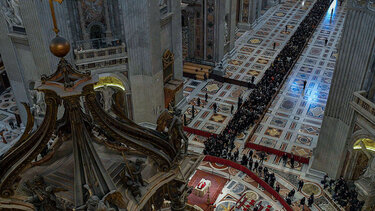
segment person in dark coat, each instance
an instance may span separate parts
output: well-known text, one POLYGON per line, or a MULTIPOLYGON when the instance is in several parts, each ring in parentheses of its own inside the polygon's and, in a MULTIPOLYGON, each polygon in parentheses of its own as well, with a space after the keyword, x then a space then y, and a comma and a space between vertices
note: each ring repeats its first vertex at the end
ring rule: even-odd
POLYGON ((280 190, 280 188, 279 183, 278 185, 277 183, 275 190, 278 194, 280 190))
POLYGON ((302 181, 301 179, 298 183, 298 191, 301 191, 303 187, 304 183, 303 179, 302 181))
POLYGON ((256 162, 255 160, 254 167, 253 171, 258 169, 259 164, 257 160, 256 162))
POLYGON ((286 153, 285 153, 282 155, 283 165, 285 168, 288 158, 288 157, 286 153))
POLYGON ((216 113, 217 109, 217 104, 215 102, 213 105, 214 113, 216 113))
POLYGON ((304 196, 300 201, 300 205, 304 211, 304 209, 306 199, 304 196))
POLYGON ((310 197, 308 199, 308 206, 311 207, 314 201, 314 193, 312 193, 310 197))

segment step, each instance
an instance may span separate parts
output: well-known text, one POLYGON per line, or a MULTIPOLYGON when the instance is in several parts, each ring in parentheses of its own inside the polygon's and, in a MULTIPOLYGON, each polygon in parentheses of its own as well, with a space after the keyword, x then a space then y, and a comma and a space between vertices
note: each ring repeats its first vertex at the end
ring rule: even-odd
POLYGON ((198 64, 193 63, 189 62, 185 62, 184 65, 194 66, 197 67, 207 69, 211 69, 212 67, 211 66, 198 64))
POLYGON ((182 67, 185 69, 189 69, 194 70, 194 71, 198 69, 198 71, 203 72, 210 73, 211 71, 211 69, 204 69, 206 68, 201 69, 193 66, 185 65, 182 67))
POLYGON ((201 72, 202 71, 197 71, 189 69, 184 69, 183 72, 190 73, 192 74, 204 76, 205 74, 209 75, 209 73, 201 72))

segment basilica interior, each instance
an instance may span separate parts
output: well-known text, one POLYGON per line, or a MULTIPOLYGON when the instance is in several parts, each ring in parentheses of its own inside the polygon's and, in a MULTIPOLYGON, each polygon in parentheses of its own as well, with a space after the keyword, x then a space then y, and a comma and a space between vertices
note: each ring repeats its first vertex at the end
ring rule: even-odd
POLYGON ((348 211, 375 210, 375 0, 0 0, 0 210, 53 211, 57 210, 122 211, 326 211, 343 210, 348 211))

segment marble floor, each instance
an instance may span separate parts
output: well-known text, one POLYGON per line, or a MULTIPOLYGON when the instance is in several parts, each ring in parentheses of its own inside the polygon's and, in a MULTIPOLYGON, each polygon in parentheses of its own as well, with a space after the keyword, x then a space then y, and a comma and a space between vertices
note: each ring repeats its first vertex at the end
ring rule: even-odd
MULTIPOLYGON (((322 122, 334 68, 337 56, 337 47, 343 27, 346 11, 343 6, 332 6, 328 11, 322 22, 317 28, 300 58, 294 67, 287 80, 266 114, 256 132, 250 140, 251 142, 291 153, 305 157, 311 157, 312 151, 316 146, 322 122), (303 88, 303 80, 308 81, 305 90, 303 88), (325 47, 325 39, 329 40, 325 47), (331 17, 331 9, 333 9, 332 20, 331 17)), ((281 167, 280 158, 271 155, 267 162, 274 167, 281 167)), ((300 165, 293 171, 306 171, 307 165, 302 166, 300 165)), ((333 1, 333 5, 337 3, 333 1)))
POLYGON ((19 111, 18 110, 11 88, 9 88, 2 93, 1 92, 0 99, 0 132, 4 131, 3 132, 3 136, 6 142, 5 144, 1 136, 0 139, 0 155, 1 155, 5 152, 17 141, 19 136, 21 135, 23 131, 23 127, 19 128, 16 125, 16 121, 14 113, 19 111), (8 122, 13 122, 16 127, 12 129, 8 122))
MULTIPOLYGON (((199 167, 197 172, 190 179, 189 185, 195 187, 202 178, 211 181, 210 193, 200 197, 195 196, 193 192, 188 198, 188 203, 197 205, 198 206, 205 210, 207 207, 207 197, 210 196, 210 202, 216 206, 216 211, 229 211, 244 194, 249 198, 254 199, 258 204, 261 200, 263 206, 271 205, 271 210, 283 210, 282 205, 269 193, 245 173, 231 167, 211 162, 203 161, 199 167)), ((293 178, 285 176, 285 173, 277 170, 270 170, 276 175, 276 182, 280 187, 280 195, 285 198, 292 189, 296 189, 296 192, 291 205, 293 210, 298 211, 302 210, 302 206, 299 206, 300 200, 304 197, 308 198, 313 192, 317 202, 311 207, 305 206, 304 210, 325 210, 323 211, 335 210, 324 195, 321 187, 317 183, 304 180, 305 184, 301 191, 297 191, 296 185, 301 178, 294 176, 293 178)), ((243 209, 233 209, 239 211, 243 209)))
MULTIPOLYGON (((292 0, 269 9, 264 17, 262 22, 258 24, 254 30, 244 32, 236 42, 234 53, 230 56, 224 64, 226 71, 226 76, 238 80, 249 81, 253 75, 255 78, 255 83, 261 79, 266 69, 270 66, 272 61, 286 43, 299 24, 308 13, 315 1, 306 1, 302 5, 300 1, 292 0), (273 48, 273 43, 276 43, 275 50, 273 48), (285 32, 285 26, 289 28, 285 32)), ((189 128, 190 127, 218 134, 223 130, 231 118, 231 106, 234 105, 234 113, 236 110, 236 105, 239 97, 247 98, 251 91, 246 88, 226 83, 222 83, 215 80, 201 81, 185 78, 184 87, 184 95, 187 101, 178 107, 186 114, 189 128), (215 102, 219 108, 215 115, 212 108, 215 102), (192 105, 195 105, 194 114, 194 119, 192 119, 192 105), (197 97, 202 102, 198 107, 197 103, 197 97), (208 97, 207 103, 204 99, 206 93, 208 97)), ((198 152, 202 152, 203 148, 203 141, 202 137, 189 134, 192 150, 198 152)), ((236 144, 239 147, 243 146, 247 137, 246 134, 241 134, 236 144)))
MULTIPOLYGON (((244 149, 244 145, 247 141, 306 157, 311 157, 312 150, 316 147, 337 56, 337 49, 344 23, 346 12, 345 3, 340 7, 336 1, 334 1, 319 25, 271 106, 254 135, 249 138, 249 133, 252 128, 237 137, 235 144, 242 152, 247 154, 250 149, 244 149), (303 80, 307 80, 307 87, 303 89, 303 80)), ((236 43, 235 53, 230 56, 224 66, 227 71, 227 77, 247 81, 254 75, 256 78, 256 82, 260 80, 264 72, 291 35, 285 32, 285 25, 291 26, 288 31, 294 30, 302 18, 307 14, 312 2, 288 1, 273 10, 271 15, 258 25, 255 30, 242 33, 236 43), (273 42, 277 43, 276 49, 273 51, 273 42)), ((206 81, 198 81, 185 78, 184 93, 188 102, 179 107, 186 113, 190 127, 218 134, 223 130, 232 116, 230 110, 231 104, 236 108, 238 96, 247 97, 251 90, 233 85, 210 80, 206 81), (191 105, 195 105, 195 118, 191 120, 191 105), (214 115, 212 106, 216 102, 218 106, 218 112, 214 115), (204 96, 207 92, 209 102, 204 102, 204 96), (197 106, 197 98, 201 99, 201 105, 197 106)), ((285 168, 280 162, 280 158, 274 155, 267 155, 265 165, 274 170, 279 177, 280 183, 289 189, 297 189, 298 180, 305 180, 304 190, 316 193, 317 198, 313 210, 336 210, 329 200, 323 196, 319 181, 305 178, 308 165, 299 164, 292 170, 288 164, 285 168)), ((188 133, 190 142, 189 151, 202 152, 205 138, 188 133)), ((305 192, 297 196, 298 200, 303 196, 309 196, 305 192)), ((257 160, 257 151, 253 157, 257 160)))

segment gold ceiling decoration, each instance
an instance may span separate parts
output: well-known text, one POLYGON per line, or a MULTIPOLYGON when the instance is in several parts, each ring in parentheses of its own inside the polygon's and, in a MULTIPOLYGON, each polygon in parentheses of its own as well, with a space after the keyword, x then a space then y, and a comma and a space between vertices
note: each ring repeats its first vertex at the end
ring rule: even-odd
POLYGON ((111 76, 103 76, 105 77, 100 77, 98 82, 94 85, 94 89, 96 89, 101 88, 106 86, 115 87, 122 89, 124 92, 125 90, 125 88, 122 82, 118 78, 111 76))
POLYGON ((359 149, 361 149, 360 142, 362 141, 364 144, 367 150, 374 151, 375 153, 375 141, 371 139, 367 138, 361 138, 363 139, 358 139, 355 143, 353 147, 353 149, 361 150, 359 149))

